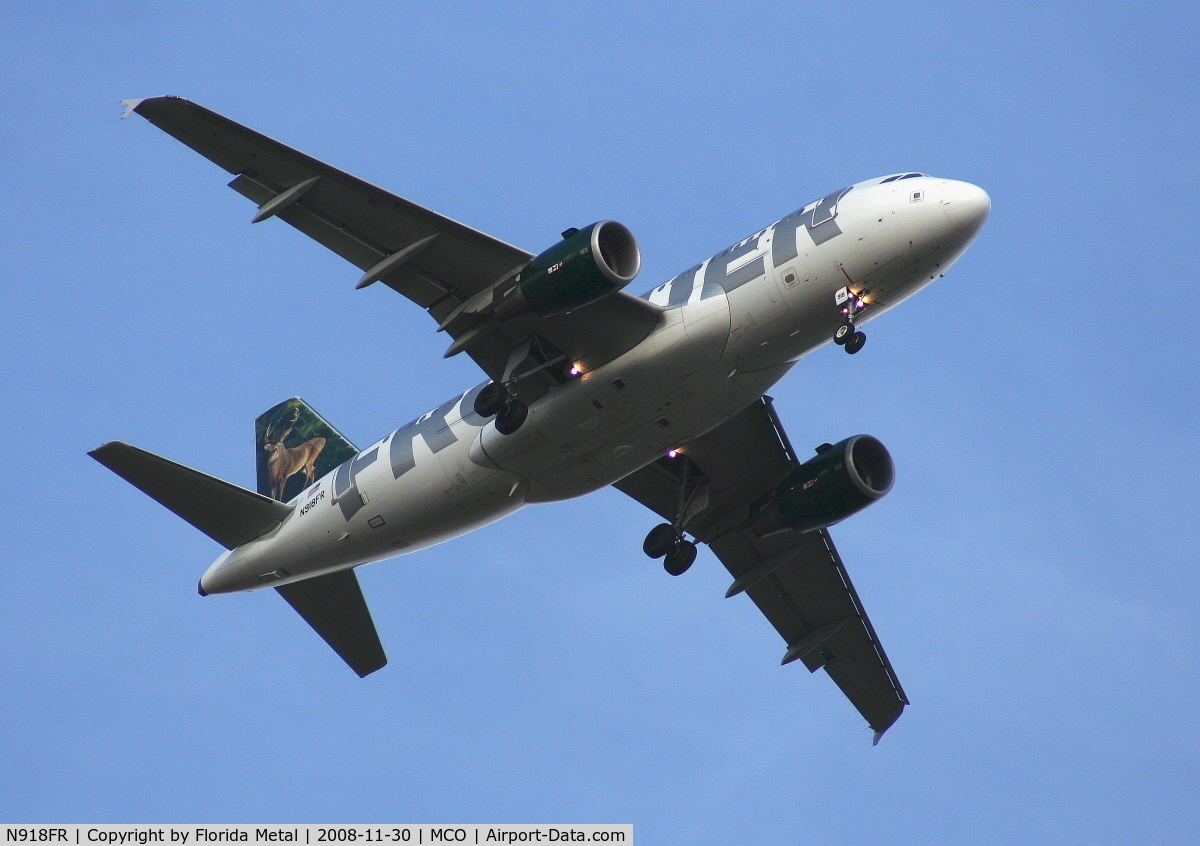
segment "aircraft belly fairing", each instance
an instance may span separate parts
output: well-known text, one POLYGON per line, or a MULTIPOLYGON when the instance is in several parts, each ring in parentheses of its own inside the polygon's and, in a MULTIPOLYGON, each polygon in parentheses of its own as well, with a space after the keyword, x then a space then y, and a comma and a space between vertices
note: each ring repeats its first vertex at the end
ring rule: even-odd
POLYGON ((230 186, 260 205, 253 222, 278 217, 360 267, 359 287, 381 281, 426 309, 452 341, 446 355, 467 351, 490 379, 360 451, 295 397, 259 418, 259 495, 124 445, 107 444, 92 455, 231 549, 205 571, 201 594, 274 587, 360 676, 387 663, 352 568, 442 542, 533 503, 575 497, 613 483, 666 520, 648 534, 643 549, 675 576, 692 566, 698 542, 708 544, 734 577, 728 595, 746 593, 785 640, 784 661, 825 669, 880 737, 908 702, 826 529, 885 494, 891 485, 891 461, 881 443, 863 435, 825 446, 806 462, 796 456, 765 392, 803 356, 832 340, 853 355, 866 343, 859 327, 941 275, 976 237, 991 207, 986 194, 974 185, 909 173, 874 179, 829 193, 662 284, 641 300, 621 290, 638 270, 640 254, 631 232, 610 221, 563 232, 561 242, 534 256, 346 174, 183 99, 151 98, 126 105, 235 175, 230 186))

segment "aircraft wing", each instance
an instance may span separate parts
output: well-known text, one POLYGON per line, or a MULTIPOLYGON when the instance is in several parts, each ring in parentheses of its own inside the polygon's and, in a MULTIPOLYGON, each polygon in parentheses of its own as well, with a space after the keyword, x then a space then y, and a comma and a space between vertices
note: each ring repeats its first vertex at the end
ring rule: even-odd
POLYGON ((614 485, 671 522, 683 500, 693 502, 684 529, 710 547, 734 578, 727 597, 745 591, 787 643, 783 664, 800 659, 812 673, 822 666, 876 732, 875 741, 898 719, 908 701, 827 530, 803 533, 790 530, 760 536, 753 529, 754 507, 799 463, 777 419, 770 398, 765 397, 693 443, 674 459, 664 457, 614 485))
POLYGON ((252 222, 278 217, 363 270, 360 288, 379 280, 427 310, 449 336, 459 342, 467 332, 475 333, 460 344, 495 381, 502 378, 511 353, 534 333, 587 370, 598 367, 640 342, 657 324, 660 312, 656 306, 620 291, 573 313, 552 318, 517 317, 483 334, 473 315, 490 304, 493 286, 519 271, 533 255, 343 172, 178 96, 125 101, 126 114, 134 112, 236 176, 229 186, 260 206, 252 222))

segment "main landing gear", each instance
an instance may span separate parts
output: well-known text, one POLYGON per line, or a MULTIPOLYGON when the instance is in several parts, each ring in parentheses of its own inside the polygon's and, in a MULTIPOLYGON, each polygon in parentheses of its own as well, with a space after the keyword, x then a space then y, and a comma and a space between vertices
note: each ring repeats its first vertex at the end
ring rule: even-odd
POLYGON ((517 386, 523 384, 528 389, 522 392, 529 397, 535 397, 558 384, 562 384, 579 375, 580 371, 565 354, 536 334, 531 332, 528 337, 509 351, 505 367, 479 392, 473 403, 474 411, 483 418, 495 417, 495 428, 501 435, 510 435, 516 432, 528 418, 529 406, 517 396, 517 386))
POLYGON ((855 329, 855 320, 864 309, 866 304, 865 299, 870 292, 866 290, 856 293, 847 287, 840 290, 837 295, 838 302, 843 305, 841 310, 844 322, 835 332, 833 340, 837 344, 843 346, 847 353, 854 354, 861 350, 865 343, 866 337, 864 333, 855 329))
POLYGON ((517 431, 528 417, 528 406, 514 396, 506 386, 495 382, 491 382, 480 391, 473 403, 474 411, 482 417, 496 416, 495 424, 497 431, 504 435, 508 435, 517 431))
POLYGON ((697 543, 685 539, 683 530, 709 507, 709 484, 706 476, 695 466, 687 456, 672 449, 659 463, 677 478, 679 496, 674 518, 671 522, 655 526, 647 535, 643 544, 643 550, 650 558, 664 558, 664 568, 669 575, 680 576, 691 567, 697 556, 697 543))
POLYGON ((678 576, 687 571, 695 560, 697 555, 697 549, 695 544, 684 539, 681 534, 670 523, 663 523, 653 528, 648 534, 643 544, 643 550, 650 558, 664 558, 664 568, 671 576, 678 576))

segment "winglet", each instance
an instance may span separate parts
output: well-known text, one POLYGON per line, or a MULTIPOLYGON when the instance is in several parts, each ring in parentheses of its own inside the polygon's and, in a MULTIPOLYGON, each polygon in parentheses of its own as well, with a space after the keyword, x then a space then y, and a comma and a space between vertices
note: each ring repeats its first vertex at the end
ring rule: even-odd
POLYGON ((120 119, 126 119, 130 114, 134 112, 141 103, 150 98, 141 98, 137 99, 121 100, 121 105, 125 107, 125 110, 120 119))
POLYGON ((873 736, 872 747, 877 746, 886 729, 885 729, 875 731, 873 736))
POLYGON ((121 101, 121 105, 125 107, 125 111, 122 115, 122 119, 126 118, 132 113, 138 111, 142 104, 150 101, 171 100, 181 101, 187 103, 186 99, 173 95, 161 95, 157 96, 125 100, 121 101))

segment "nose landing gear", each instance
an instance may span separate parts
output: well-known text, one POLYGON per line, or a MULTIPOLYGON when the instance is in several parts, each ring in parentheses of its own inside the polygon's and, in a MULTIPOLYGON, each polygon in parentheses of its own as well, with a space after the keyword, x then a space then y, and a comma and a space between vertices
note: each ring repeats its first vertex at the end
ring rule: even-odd
POLYGON ((836 295, 837 303, 842 306, 841 312, 844 321, 835 332, 833 340, 837 344, 843 346, 848 354, 854 354, 861 350, 867 338, 864 333, 855 329, 855 321, 865 308, 866 304, 865 298, 870 292, 866 290, 855 293, 848 286, 839 290, 836 295))
POLYGON ((860 331, 855 331, 852 326, 848 326, 839 327, 839 331, 842 329, 848 329, 844 340, 839 341, 835 335, 835 341, 843 346, 848 354, 854 354, 861 350, 865 343, 866 337, 864 333, 860 331))

